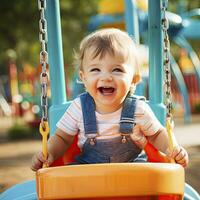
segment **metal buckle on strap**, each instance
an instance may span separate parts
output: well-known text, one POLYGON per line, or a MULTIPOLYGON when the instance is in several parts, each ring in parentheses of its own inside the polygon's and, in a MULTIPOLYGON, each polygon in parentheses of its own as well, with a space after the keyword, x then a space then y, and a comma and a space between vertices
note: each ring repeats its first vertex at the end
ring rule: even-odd
POLYGON ((121 133, 122 138, 121 142, 122 140, 122 143, 126 143, 127 141, 127 137, 131 135, 129 134, 125 134, 121 133))
POLYGON ((127 141, 127 139, 125 135, 122 136, 122 141, 121 139, 122 143, 126 143, 127 141))
POLYGON ((96 142, 96 139, 94 138, 90 138, 90 142, 89 140, 90 145, 94 146, 96 142))
POLYGON ((96 141, 96 138, 97 134, 96 133, 94 134, 86 134, 86 136, 89 140, 90 145, 95 145, 96 141))

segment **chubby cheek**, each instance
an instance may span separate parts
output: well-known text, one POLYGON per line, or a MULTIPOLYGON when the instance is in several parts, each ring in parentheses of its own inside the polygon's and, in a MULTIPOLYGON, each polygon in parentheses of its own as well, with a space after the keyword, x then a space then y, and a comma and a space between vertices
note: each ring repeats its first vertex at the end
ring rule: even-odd
POLYGON ((132 81, 127 78, 128 79, 125 78, 120 80, 119 79, 117 86, 119 90, 120 88, 121 92, 125 93, 130 90, 131 84, 132 86, 132 81))
POLYGON ((89 78, 91 79, 86 79, 84 82, 85 87, 88 92, 91 93, 89 92, 94 93, 95 92, 97 87, 96 86, 97 83, 96 83, 95 79, 93 79, 89 78))
POLYGON ((118 96, 122 96, 120 97, 123 98, 127 95, 130 90, 130 87, 125 86, 123 87, 118 88, 118 96))

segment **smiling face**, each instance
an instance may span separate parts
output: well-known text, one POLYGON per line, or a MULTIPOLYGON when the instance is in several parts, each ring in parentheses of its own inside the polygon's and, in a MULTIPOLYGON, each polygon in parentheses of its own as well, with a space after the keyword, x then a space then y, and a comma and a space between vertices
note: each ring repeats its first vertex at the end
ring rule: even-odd
POLYGON ((90 48, 85 55, 82 63, 83 65, 80 71, 80 77, 84 84, 88 93, 92 96, 95 102, 96 106, 96 110, 100 113, 106 113, 113 112, 120 108, 127 94, 128 93, 133 82, 134 73, 134 68, 127 62, 120 58, 120 56, 115 56, 111 55, 106 51, 105 55, 101 58, 100 54, 94 58, 93 54, 94 50, 93 48, 90 48))
POLYGON ((80 51, 76 58, 80 66, 80 77, 85 86, 87 91, 93 98, 95 102, 96 106, 96 110, 101 113, 106 113, 113 112, 120 108, 127 94, 130 90, 131 86, 139 81, 140 77, 139 66, 137 60, 137 50, 136 46, 133 41, 128 35, 128 34, 118 29, 110 28, 112 29, 105 29, 99 30, 87 36, 81 43, 80 47, 80 51))

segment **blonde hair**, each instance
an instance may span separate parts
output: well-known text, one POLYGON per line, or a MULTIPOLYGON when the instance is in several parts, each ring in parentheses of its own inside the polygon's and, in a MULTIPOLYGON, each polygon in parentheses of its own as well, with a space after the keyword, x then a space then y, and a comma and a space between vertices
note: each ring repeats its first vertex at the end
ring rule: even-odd
POLYGON ((137 48, 135 43, 131 37, 125 32, 115 28, 108 28, 106 29, 101 29, 94 32, 85 37, 81 42, 79 52, 75 52, 75 58, 76 62, 78 65, 80 70, 82 70, 83 66, 82 65, 85 54, 90 48, 93 48, 94 52, 93 53, 93 58, 100 56, 102 59, 105 55, 107 53, 131 64, 134 68, 135 69, 134 80, 133 82, 136 84, 140 81, 140 70, 138 60, 137 52, 137 48))

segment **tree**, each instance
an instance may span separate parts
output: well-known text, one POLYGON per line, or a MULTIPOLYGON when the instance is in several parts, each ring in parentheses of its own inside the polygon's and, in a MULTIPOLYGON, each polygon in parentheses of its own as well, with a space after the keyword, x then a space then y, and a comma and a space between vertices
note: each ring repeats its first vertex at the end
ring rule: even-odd
MULTIPOLYGON (((6 74, 7 70, 7 58, 8 60, 7 50, 11 49, 15 51, 17 55, 17 64, 19 68, 21 67, 23 62, 28 62, 34 66, 38 66, 39 58, 40 45, 38 37, 39 34, 38 31, 39 12, 37 6, 37 1, 11 0, 13 1, 2 0, 1 2, 0 11, 1 15, 0 20, 0 39, 1 43, 0 48, 0 74, 6 74)), ((87 23, 90 16, 96 12, 97 0, 68 0, 66 1, 60 1, 61 8, 63 41, 65 60, 65 62, 70 64, 72 61, 72 56, 73 48, 76 47, 81 38, 87 30, 87 23)))

